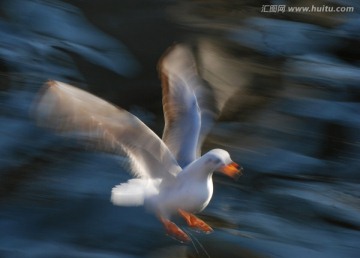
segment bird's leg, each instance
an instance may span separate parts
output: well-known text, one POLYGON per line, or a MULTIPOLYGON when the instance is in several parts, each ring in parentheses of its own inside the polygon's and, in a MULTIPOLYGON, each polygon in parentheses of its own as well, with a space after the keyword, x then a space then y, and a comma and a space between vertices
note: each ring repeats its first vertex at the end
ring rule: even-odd
POLYGON ((174 223, 169 220, 162 217, 159 217, 160 220, 163 224, 166 230, 167 234, 174 237, 178 240, 182 242, 187 242, 191 240, 189 236, 174 223))
POLYGON ((197 229, 201 230, 206 233, 210 233, 214 230, 211 227, 202 220, 196 217, 196 216, 181 209, 178 210, 178 211, 180 215, 184 218, 189 226, 197 229))

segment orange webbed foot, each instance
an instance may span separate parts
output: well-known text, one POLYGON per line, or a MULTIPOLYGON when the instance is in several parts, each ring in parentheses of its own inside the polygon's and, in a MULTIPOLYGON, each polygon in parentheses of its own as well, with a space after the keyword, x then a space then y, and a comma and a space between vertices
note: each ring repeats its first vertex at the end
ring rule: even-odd
POLYGON ((207 224, 202 220, 198 218, 194 215, 183 210, 179 209, 179 213, 186 221, 189 226, 193 228, 198 229, 206 233, 210 233, 213 232, 213 229, 207 224))
POLYGON ((174 223, 166 219, 161 218, 161 222, 163 223, 166 230, 167 234, 173 237, 177 240, 181 242, 187 242, 191 240, 189 236, 174 223))

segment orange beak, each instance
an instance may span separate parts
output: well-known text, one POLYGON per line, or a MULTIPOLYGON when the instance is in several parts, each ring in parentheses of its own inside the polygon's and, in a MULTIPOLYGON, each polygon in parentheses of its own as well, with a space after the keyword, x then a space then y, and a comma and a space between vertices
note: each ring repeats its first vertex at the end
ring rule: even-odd
POLYGON ((237 163, 233 162, 228 165, 224 166, 219 169, 219 171, 230 177, 231 177, 235 180, 237 180, 242 174, 243 168, 238 165, 237 163))

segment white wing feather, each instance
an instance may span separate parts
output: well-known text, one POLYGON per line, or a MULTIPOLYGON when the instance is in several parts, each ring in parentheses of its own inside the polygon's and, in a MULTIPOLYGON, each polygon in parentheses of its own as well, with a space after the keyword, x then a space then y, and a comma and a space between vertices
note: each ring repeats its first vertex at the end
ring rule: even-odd
POLYGON ((169 150, 159 137, 135 116, 124 110, 114 106, 107 102, 89 93, 65 83, 54 81, 49 81, 45 89, 40 96, 34 108, 34 114, 38 123, 42 126, 48 127, 64 133, 66 133, 87 139, 91 143, 98 149, 128 156, 131 164, 131 172, 137 177, 146 179, 151 178, 172 179, 181 169, 173 156, 169 150))
POLYGON ((165 126, 163 134, 163 140, 178 161, 183 168, 200 156, 202 143, 213 123, 216 113, 211 107, 215 106, 212 99, 211 90, 204 85, 197 73, 195 60, 190 50, 184 45, 178 44, 171 48, 165 54, 161 60, 159 66, 162 81, 163 95, 163 106, 165 121, 165 126))

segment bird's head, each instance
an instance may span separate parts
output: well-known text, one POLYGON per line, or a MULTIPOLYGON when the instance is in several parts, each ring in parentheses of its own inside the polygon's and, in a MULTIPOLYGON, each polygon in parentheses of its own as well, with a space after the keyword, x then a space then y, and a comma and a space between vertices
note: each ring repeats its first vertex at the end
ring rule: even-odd
POLYGON ((222 173, 236 180, 237 179, 242 175, 243 169, 243 168, 233 161, 232 160, 228 152, 224 150, 220 149, 213 149, 206 154, 207 158, 206 161, 207 165, 214 169, 214 171, 217 171, 222 173))

